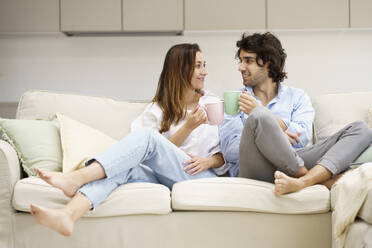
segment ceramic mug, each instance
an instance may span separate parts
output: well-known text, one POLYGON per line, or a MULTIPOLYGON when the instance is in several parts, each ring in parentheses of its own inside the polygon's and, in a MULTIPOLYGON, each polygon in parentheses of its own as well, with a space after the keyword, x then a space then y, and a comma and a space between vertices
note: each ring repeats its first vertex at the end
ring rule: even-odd
POLYGON ((240 113, 239 107, 238 103, 240 95, 243 92, 239 91, 228 91, 224 92, 224 105, 226 114, 232 115, 236 115, 240 113))
POLYGON ((218 125, 222 123, 224 119, 224 105, 223 101, 220 101, 216 102, 206 103, 203 107, 203 108, 206 113, 208 120, 208 124, 213 125, 218 125))

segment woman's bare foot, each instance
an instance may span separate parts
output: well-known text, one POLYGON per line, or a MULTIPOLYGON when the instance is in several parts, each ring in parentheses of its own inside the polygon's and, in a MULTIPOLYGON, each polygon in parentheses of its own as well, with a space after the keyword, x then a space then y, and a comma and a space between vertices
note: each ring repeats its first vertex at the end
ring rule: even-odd
POLYGON ((301 179, 288 176, 284 173, 279 171, 276 171, 274 175, 275 179, 275 183, 274 194, 277 195, 281 195, 298 191, 304 188, 305 186, 301 179))
POLYGON ((61 172, 46 172, 41 170, 35 167, 35 171, 40 177, 42 179, 49 184, 57 188, 62 190, 66 196, 71 197, 73 197, 77 191, 82 185, 81 184, 73 180, 69 174, 65 174, 61 172))
POLYGON ((41 207, 31 204, 30 208, 32 214, 38 223, 47 227, 65 236, 71 236, 74 228, 74 223, 68 212, 63 210, 64 209, 50 209, 41 207))

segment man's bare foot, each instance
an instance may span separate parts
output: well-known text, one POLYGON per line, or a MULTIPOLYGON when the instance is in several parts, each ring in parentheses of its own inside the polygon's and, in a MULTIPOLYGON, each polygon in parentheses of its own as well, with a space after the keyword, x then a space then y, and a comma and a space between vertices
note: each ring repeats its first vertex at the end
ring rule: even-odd
POLYGON ((31 204, 30 208, 32 214, 38 223, 47 227, 65 236, 71 236, 74 228, 74 223, 71 218, 67 212, 61 209, 50 209, 41 207, 31 204))
POLYGON ((277 195, 281 195, 298 191, 304 188, 305 186, 301 179, 287 176, 284 172, 276 171, 274 175, 275 179, 275 183, 274 194, 277 195))
POLYGON ((65 174, 61 172, 46 172, 41 170, 37 168, 34 168, 35 171, 40 177, 42 179, 49 184, 57 188, 62 190, 66 196, 71 197, 73 197, 77 191, 82 185, 81 185, 73 180, 69 174, 65 174))
POLYGON ((302 166, 296 173, 294 176, 295 178, 299 178, 307 174, 308 172, 307 168, 304 166, 302 166))

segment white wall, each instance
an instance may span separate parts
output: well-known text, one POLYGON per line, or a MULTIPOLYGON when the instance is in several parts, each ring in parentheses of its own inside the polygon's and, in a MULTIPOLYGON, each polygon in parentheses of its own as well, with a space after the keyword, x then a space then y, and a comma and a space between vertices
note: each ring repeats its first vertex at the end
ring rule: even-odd
MULTIPOLYGON (((222 96, 223 90, 241 88, 241 79, 237 69, 237 62, 234 57, 236 49, 235 44, 242 32, 235 32, 186 32, 184 36, 116 37, 66 37, 61 34, 37 35, 0 35, 0 102, 13 102, 18 100, 24 91, 31 89, 42 89, 112 97, 125 100, 150 100, 154 94, 165 54, 169 47, 174 44, 184 42, 194 42, 199 43, 205 55, 209 74, 206 81, 207 88, 222 96)), ((372 30, 350 30, 294 31, 273 31, 281 40, 288 55, 287 64, 288 78, 285 82, 290 85, 304 89, 311 95, 325 93, 350 92, 357 91, 372 91, 371 71, 372 49, 372 30)))

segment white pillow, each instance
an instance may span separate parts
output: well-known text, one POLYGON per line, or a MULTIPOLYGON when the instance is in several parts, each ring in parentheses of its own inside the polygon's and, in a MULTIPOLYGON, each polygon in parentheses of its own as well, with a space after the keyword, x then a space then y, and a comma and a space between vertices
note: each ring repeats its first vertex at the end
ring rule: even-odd
POLYGON ((372 128, 372 108, 371 106, 368 110, 367 115, 367 123, 370 128, 372 128))
POLYGON ((118 141, 101 132, 91 127, 70 118, 60 113, 57 113, 57 118, 60 124, 60 132, 63 155, 62 169, 63 173, 70 172, 79 168, 84 167, 84 163, 91 158, 114 144, 118 141))

